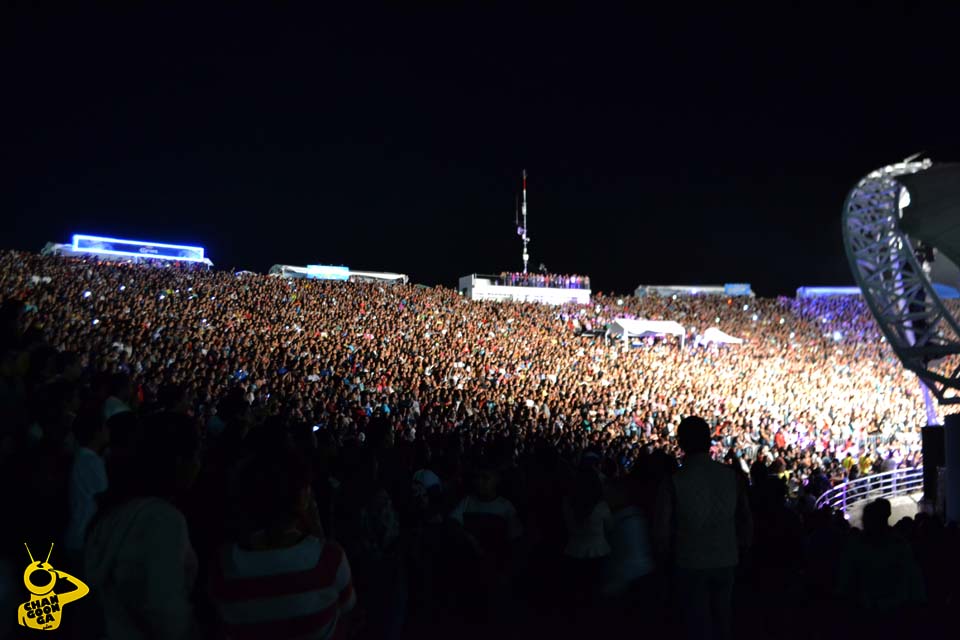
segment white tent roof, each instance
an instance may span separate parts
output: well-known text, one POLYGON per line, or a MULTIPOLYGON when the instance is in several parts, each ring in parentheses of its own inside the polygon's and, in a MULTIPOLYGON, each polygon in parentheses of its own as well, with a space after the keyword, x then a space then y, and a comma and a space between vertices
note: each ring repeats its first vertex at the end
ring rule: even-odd
POLYGON ((711 342, 715 343, 730 344, 743 344, 743 339, 734 337, 727 334, 715 327, 709 327, 704 333, 702 337, 702 341, 707 343, 711 342))
POLYGON ((612 322, 609 329, 610 334, 614 336, 635 337, 641 337, 655 335, 674 335, 683 336, 685 333, 685 329, 680 323, 673 321, 657 321, 620 318, 612 322))

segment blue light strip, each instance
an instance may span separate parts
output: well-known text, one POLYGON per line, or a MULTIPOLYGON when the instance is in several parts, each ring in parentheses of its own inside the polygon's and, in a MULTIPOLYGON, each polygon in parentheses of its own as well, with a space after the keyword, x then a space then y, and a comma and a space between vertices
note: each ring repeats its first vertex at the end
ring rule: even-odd
POLYGON ((342 280, 348 280, 350 275, 349 269, 344 266, 322 265, 307 265, 306 270, 306 274, 308 278, 315 279, 342 280))
POLYGON ((194 262, 205 262, 205 251, 203 247, 150 242, 103 237, 80 234, 74 234, 72 238, 72 250, 77 252, 161 259, 177 261, 194 262), (163 249, 183 250, 198 253, 200 257, 189 257, 159 253, 147 253, 109 249, 103 249, 80 247, 80 242, 85 240, 92 242, 102 242, 130 246, 145 247, 163 249))
POLYGON ((801 298, 810 297, 845 295, 859 295, 862 293, 859 287, 800 287, 797 291, 797 297, 801 298))

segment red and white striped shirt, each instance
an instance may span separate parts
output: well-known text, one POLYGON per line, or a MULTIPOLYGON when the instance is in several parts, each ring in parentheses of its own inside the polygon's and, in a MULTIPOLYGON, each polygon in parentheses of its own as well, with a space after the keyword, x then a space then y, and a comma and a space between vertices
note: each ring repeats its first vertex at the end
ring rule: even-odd
POLYGON ((269 638, 273 640, 312 639, 326 640, 341 637, 343 630, 340 618, 354 607, 356 601, 349 564, 342 548, 336 543, 309 536, 290 548, 252 551, 242 549, 237 545, 228 545, 221 550, 211 572, 213 594, 218 604, 226 638, 233 640, 269 638))

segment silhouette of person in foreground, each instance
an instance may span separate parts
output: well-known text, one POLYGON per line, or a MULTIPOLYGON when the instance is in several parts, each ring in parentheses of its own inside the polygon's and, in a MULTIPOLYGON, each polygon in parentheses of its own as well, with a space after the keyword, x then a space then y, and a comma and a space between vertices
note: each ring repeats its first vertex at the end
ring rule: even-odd
POLYGON ((888 523, 891 513, 891 502, 881 498, 873 501, 863 509, 863 533, 850 540, 841 559, 837 574, 837 594, 864 612, 883 613, 883 623, 887 629, 904 622, 904 615, 911 606, 921 604, 925 599, 925 590, 922 576, 910 545, 888 523))
POLYGON ((708 424, 700 417, 687 417, 680 423, 677 433, 679 445, 685 454, 682 466, 662 487, 657 502, 655 538, 661 556, 673 558, 677 603, 683 615, 688 638, 731 638, 732 596, 736 569, 743 549, 750 546, 752 539, 752 523, 745 483, 733 468, 713 461, 710 457, 711 436, 708 424))

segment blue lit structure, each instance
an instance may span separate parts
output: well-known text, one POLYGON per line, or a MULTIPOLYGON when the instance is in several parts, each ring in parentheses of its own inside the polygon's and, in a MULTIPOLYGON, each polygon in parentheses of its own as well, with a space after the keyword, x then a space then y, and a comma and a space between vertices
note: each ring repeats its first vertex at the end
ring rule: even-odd
POLYGON ((86 235, 82 234, 75 234, 72 238, 72 252, 77 253, 87 253, 99 255, 109 255, 177 261, 198 262, 206 262, 204 247, 180 245, 86 235))
POLYGON ((728 283, 724 285, 724 294, 732 297, 747 296, 753 297, 753 292, 750 283, 728 283))
POLYGON ((730 283, 722 285, 639 285, 633 294, 637 297, 644 297, 649 295, 666 297, 675 296, 715 296, 738 297, 756 297, 749 283, 730 283))
POLYGON ((960 291, 957 289, 944 284, 937 283, 933 283, 934 290, 935 290, 941 299, 956 299, 960 298, 960 291))
POLYGON ((800 298, 825 297, 834 296, 859 296, 863 293, 860 288, 851 286, 846 287, 830 286, 805 286, 797 289, 795 297, 800 298))
POLYGON ((60 243, 50 242, 41 250, 41 255, 76 257, 97 256, 110 260, 139 262, 146 260, 156 260, 171 263, 181 263, 202 264, 209 268, 214 265, 207 256, 203 247, 162 243, 79 234, 74 234, 70 243, 60 243))
POLYGON ((335 280, 346 281, 350 279, 350 269, 344 266, 320 265, 307 265, 306 270, 306 276, 308 279, 335 280))
MULTIPOLYGON (((851 270, 884 337, 905 367, 919 377, 927 414, 926 434, 942 433, 941 460, 931 459, 932 450, 924 444, 924 501, 944 497, 946 521, 960 522, 960 414, 947 415, 941 428, 934 396, 943 405, 960 405, 960 319, 946 306, 930 276, 938 259, 936 252, 953 248, 956 214, 960 193, 955 183, 945 184, 940 180, 946 171, 955 171, 956 165, 935 166, 931 160, 915 157, 875 170, 860 180, 847 196, 842 215, 843 240, 851 270), (909 235, 907 227, 930 238, 930 228, 910 224, 910 220, 954 223, 928 244, 909 235), (937 479, 945 465, 943 482, 937 479), (907 225, 901 224, 907 209, 907 225)), ((943 252, 941 258, 949 259, 951 254, 943 252)))

